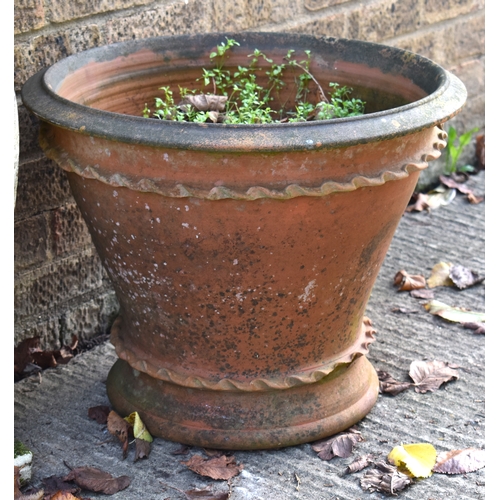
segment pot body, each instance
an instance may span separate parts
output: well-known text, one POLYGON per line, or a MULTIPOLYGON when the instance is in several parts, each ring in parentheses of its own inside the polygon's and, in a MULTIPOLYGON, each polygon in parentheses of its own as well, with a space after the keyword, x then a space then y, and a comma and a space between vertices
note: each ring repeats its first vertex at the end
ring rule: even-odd
MULTIPOLYGON (((45 77, 45 83, 75 107, 65 109, 76 121, 73 128, 42 115, 42 146, 68 173, 69 182, 120 302, 120 314, 112 329, 112 341, 120 358, 107 379, 110 402, 123 414, 138 411, 153 434, 184 443, 217 448, 249 449, 285 446, 318 439, 349 427, 363 417, 374 404, 379 390, 376 375, 365 356, 374 332, 363 313, 386 251, 418 179, 418 173, 445 146, 445 133, 437 126, 461 107, 466 96, 457 81, 451 81, 463 95, 445 98, 440 84, 441 113, 408 128, 404 120, 416 112, 411 101, 424 101, 434 94, 403 74, 393 73, 394 88, 387 89, 388 75, 381 68, 336 58, 337 75, 330 75, 318 58, 318 72, 332 81, 351 81, 372 98, 368 105, 380 126, 362 119, 290 126, 237 126, 159 123, 125 115, 140 108, 127 89, 136 86, 145 97, 157 85, 159 66, 167 71, 161 78, 187 79, 199 40, 194 37, 163 38, 163 62, 159 64, 158 49, 122 44, 122 51, 113 48, 104 63, 92 58, 45 77), (398 117, 376 110, 384 98, 391 103, 407 100, 398 117), (142 122, 151 128, 150 133, 136 132, 130 126, 142 122), (380 133, 392 121, 392 132, 380 133), (131 77, 139 66, 143 75, 131 77), (83 112, 90 108, 94 122, 83 112), (89 81, 82 90, 82 75, 89 81), (191 57, 185 54, 191 42, 191 57)), ((270 45, 305 42, 301 37, 254 34, 244 41, 257 47, 264 39, 270 45)))

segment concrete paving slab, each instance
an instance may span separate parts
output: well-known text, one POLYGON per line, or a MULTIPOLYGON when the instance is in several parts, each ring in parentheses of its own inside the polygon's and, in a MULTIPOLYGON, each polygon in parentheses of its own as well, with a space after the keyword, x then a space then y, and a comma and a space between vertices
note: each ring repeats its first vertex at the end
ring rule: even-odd
MULTIPOLYGON (((438 451, 468 448, 485 448, 485 337, 429 314, 423 307, 424 301, 412 298, 407 292, 397 292, 392 278, 401 269, 428 277, 433 266, 440 261, 459 264, 485 275, 485 204, 471 205, 459 193, 453 203, 428 213, 408 213, 402 219, 376 283, 366 312, 377 332, 377 341, 371 346, 369 358, 376 369, 388 371, 397 379, 410 381, 408 371, 412 360, 441 360, 458 365, 460 379, 444 384, 438 391, 420 394, 411 389, 396 396, 381 395, 372 411, 357 426, 365 440, 356 445, 353 457, 321 461, 309 444, 277 450, 233 452, 237 462, 243 464, 243 471, 231 481, 231 500, 285 500, 298 499, 325 500, 382 499, 384 495, 361 490, 360 479, 366 471, 344 476, 345 467, 357 456, 372 453, 384 459, 393 447, 402 443, 425 442, 433 444, 438 451)), ((65 475, 68 471, 64 462, 74 467, 87 465, 100 468, 115 476, 128 475, 133 480, 128 488, 110 497, 84 492, 86 498, 112 498, 118 500, 174 500, 187 498, 181 491, 211 485, 215 491, 228 491, 228 483, 198 476, 181 463, 195 454, 204 454, 202 449, 190 448, 187 455, 174 455, 180 444, 155 438, 150 458, 133 463, 133 450, 124 461, 119 443, 110 437, 105 427, 88 418, 88 407, 108 404, 105 386, 106 375, 116 359, 112 345, 107 343, 77 357, 67 365, 47 370, 40 377, 29 378, 15 384, 15 437, 25 442, 34 453, 32 486, 41 486, 41 480, 52 475, 65 475)), ((476 472, 460 475, 435 474, 412 485, 398 496, 410 500, 479 499, 485 498, 485 468, 476 472)), ((483 312, 485 307, 485 287, 484 283, 465 290, 443 287, 435 289, 435 298, 450 305, 483 312)), ((478 194, 484 193, 484 171, 469 182, 478 194)))

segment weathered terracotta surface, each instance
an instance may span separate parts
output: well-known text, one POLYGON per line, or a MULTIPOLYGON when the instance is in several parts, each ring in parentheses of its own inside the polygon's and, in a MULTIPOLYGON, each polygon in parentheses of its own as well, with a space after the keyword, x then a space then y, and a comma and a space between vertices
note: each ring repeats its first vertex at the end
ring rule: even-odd
POLYGON ((320 41, 308 37, 274 34, 247 34, 238 56, 242 59, 257 46, 274 58, 287 53, 284 47, 312 48, 313 62, 323 81, 339 81, 355 87, 367 100, 368 115, 351 119, 288 125, 233 126, 168 123, 134 117, 162 84, 190 83, 222 36, 167 38, 100 49, 76 56, 74 63, 39 75, 22 91, 26 103, 42 120, 42 147, 67 172, 71 187, 117 294, 122 310, 112 329, 112 341, 121 359, 109 374, 108 391, 111 402, 122 414, 138 410, 154 434, 181 442, 219 448, 260 448, 285 446, 313 440, 345 429, 363 417, 374 404, 379 389, 375 373, 365 356, 374 331, 362 321, 370 292, 398 223, 417 182, 419 171, 445 147, 445 133, 437 126, 457 112, 466 100, 462 83, 431 62, 392 48, 347 41, 320 41))

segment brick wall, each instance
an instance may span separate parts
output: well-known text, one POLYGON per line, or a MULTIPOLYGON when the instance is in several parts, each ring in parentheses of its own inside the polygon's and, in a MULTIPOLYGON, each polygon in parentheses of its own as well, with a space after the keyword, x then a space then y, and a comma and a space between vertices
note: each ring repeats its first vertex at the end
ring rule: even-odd
MULTIPOLYGON (((64 57, 89 48, 123 40, 152 36, 217 31, 283 31, 362 39, 408 49, 431 58, 460 77, 467 86, 469 97, 466 108, 453 122, 459 132, 476 126, 484 128, 484 0, 232 0, 74 0, 15 0, 15 70, 14 81, 17 94, 28 76, 64 57)), ((45 158, 37 142, 38 123, 27 111, 18 97, 20 136, 19 176, 15 214, 15 342, 36 335, 41 336, 44 347, 56 347, 69 341, 73 332, 83 338, 89 338, 106 330, 118 307, 105 272, 97 256, 84 223, 74 202, 65 176, 52 161, 45 158)))

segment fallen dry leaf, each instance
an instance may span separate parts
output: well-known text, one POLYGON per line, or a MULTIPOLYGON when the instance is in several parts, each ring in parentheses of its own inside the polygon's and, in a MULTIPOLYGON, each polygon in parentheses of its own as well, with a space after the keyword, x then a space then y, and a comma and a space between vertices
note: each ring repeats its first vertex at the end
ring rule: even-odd
POLYGON ((444 262, 439 262, 432 268, 431 275, 427 281, 427 285, 431 288, 442 286, 448 286, 452 287, 454 284, 450 277, 450 270, 453 265, 452 263, 444 262))
POLYGON ((433 471, 438 473, 453 474, 460 474, 473 472, 482 468, 485 466, 485 449, 466 448, 468 449, 454 450, 439 453, 433 471))
POLYGON ((456 189, 463 194, 467 194, 472 193, 472 190, 464 183, 459 182, 451 177, 443 175, 440 175, 439 178, 440 182, 444 185, 449 188, 456 189))
POLYGON ((135 462, 140 459, 147 458, 148 458, 151 451, 152 446, 150 442, 139 438, 136 438, 135 443, 135 451, 134 462, 135 462))
POLYGON ((354 444, 363 440, 360 432, 352 428, 351 428, 346 431, 335 435, 329 438, 320 440, 312 444, 312 449, 317 453, 319 458, 323 460, 330 460, 336 456, 343 458, 349 457, 352 453, 354 444))
POLYGON ((390 394, 394 396, 406 390, 414 384, 407 382, 401 382, 396 380, 387 372, 381 370, 377 370, 377 374, 379 379, 379 393, 386 393, 390 394))
POLYGON ((63 346, 59 349, 55 350, 42 350, 40 347, 40 337, 34 337, 24 340, 14 348, 14 368, 15 380, 18 380, 25 376, 25 371, 32 363, 42 370, 48 368, 54 367, 61 364, 67 364, 74 356, 74 351, 79 341, 73 336, 73 341, 72 346, 63 346))
POLYGON ((153 439, 151 435, 148 431, 137 412, 134 412, 123 419, 133 426, 133 434, 134 438, 139 438, 143 440, 147 441, 151 443, 153 439))
POLYGON ((42 490, 38 490, 36 491, 23 493, 22 492, 20 496, 14 496, 14 500, 43 500, 44 496, 44 491, 42 490))
POLYGON ((189 95, 185 96, 183 100, 179 103, 179 107, 183 110, 183 106, 190 105, 199 111, 210 111, 223 112, 225 108, 226 102, 228 98, 227 96, 216 95, 210 94, 199 94, 195 95, 189 95))
POLYGON ((432 392, 438 389, 442 384, 451 380, 457 380, 459 377, 457 370, 450 367, 447 362, 439 361, 413 361, 410 366, 409 374, 414 382, 416 392, 423 393, 430 391, 432 392))
POLYGON ((127 421, 118 415, 115 411, 111 410, 108 416, 107 423, 107 428, 110 433, 118 438, 122 444, 123 458, 126 458, 128 453, 128 436, 129 430, 131 426, 127 421))
POLYGON ((396 273, 394 280, 394 285, 399 287, 398 291, 408 291, 425 288, 426 284, 424 276, 418 275, 412 275, 408 274, 405 270, 401 270, 396 273))
POLYGON ((361 471, 373 463, 375 459, 374 455, 369 454, 360 457, 355 460, 350 464, 346 467, 345 474, 349 474, 361 471))
POLYGON ((486 314, 467 310, 463 308, 458 308, 450 306, 442 302, 436 300, 432 300, 424 305, 424 308, 430 313, 438 316, 451 322, 466 323, 472 323, 476 322, 485 323, 485 315, 486 314))
POLYGON ((103 405, 92 407, 88 409, 88 418, 95 420, 102 425, 107 424, 108 416, 111 410, 109 406, 103 405))
POLYGON ((473 322, 465 322, 467 323, 462 323, 462 326, 467 329, 471 329, 474 330, 473 334, 480 335, 485 335, 485 323, 473 322))
POLYGON ((71 493, 67 491, 59 491, 50 497, 50 500, 80 500, 80 497, 76 497, 71 493))
POLYGON ((485 277, 482 277, 477 273, 468 269, 463 266, 459 265, 453 265, 450 270, 449 276, 453 283, 460 289, 464 289, 475 285, 484 281, 485 277))
POLYGON ((422 478, 428 477, 432 474, 432 470, 436 462, 437 452, 433 445, 428 443, 413 443, 394 447, 388 455, 388 461, 397 467, 403 467, 415 477, 422 478))
POLYGON ((450 204, 454 199, 456 195, 456 189, 448 189, 444 188, 434 190, 426 194, 419 192, 414 203, 406 208, 406 212, 423 211, 428 211, 450 204))
POLYGON ((412 290, 409 295, 414 298, 427 300, 434 299, 434 293, 432 290, 426 289, 420 289, 416 290, 412 290))
POLYGON ((236 464, 234 456, 228 457, 224 455, 208 459, 203 458, 201 455, 195 455, 187 461, 182 463, 195 473, 218 480, 220 479, 227 480, 239 474, 243 468, 243 464, 236 464))
POLYGON ((470 194, 467 194, 467 200, 472 204, 478 204, 483 202, 485 198, 484 196, 477 196, 472 193, 468 193, 470 194))
POLYGON ((376 491, 390 494, 396 496, 398 492, 400 492, 413 483, 412 478, 400 472, 396 467, 384 462, 378 462, 374 464, 374 468, 365 473, 365 475, 361 478, 360 483, 363 490, 367 490, 371 492, 376 491))
POLYGON ((440 262, 434 266, 431 272, 431 275, 427 281, 427 285, 431 288, 442 286, 454 286, 460 289, 464 289, 475 285, 482 282, 485 278, 481 276, 477 273, 468 269, 461 265, 458 265, 447 262, 440 262))
POLYGON ((52 496, 59 492, 64 493, 68 493, 75 494, 80 492, 80 488, 74 484, 69 482, 65 482, 61 477, 55 476, 50 476, 42 480, 43 488, 46 497, 52 499, 52 496))
POLYGON ((95 492, 100 492, 109 495, 114 494, 126 488, 130 485, 131 481, 130 477, 126 476, 122 476, 115 478, 110 474, 99 469, 91 467, 78 467, 71 470, 71 472, 62 480, 67 481, 74 481, 80 488, 95 492))
POLYGON ((15 374, 20 375, 24 370, 28 364, 32 362, 32 352, 39 348, 40 342, 40 337, 34 337, 25 339, 18 344, 14 349, 14 370, 15 374))

